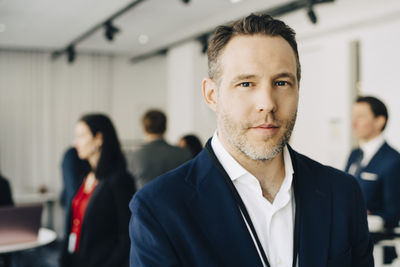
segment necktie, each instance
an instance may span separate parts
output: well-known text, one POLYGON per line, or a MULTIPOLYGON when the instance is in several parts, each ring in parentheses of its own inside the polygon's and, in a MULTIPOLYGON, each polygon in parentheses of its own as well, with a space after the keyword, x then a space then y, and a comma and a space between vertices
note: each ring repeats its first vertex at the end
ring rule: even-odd
POLYGON ((354 162, 355 169, 354 176, 357 177, 360 175, 362 168, 362 167, 361 163, 364 155, 362 154, 364 154, 362 150, 360 148, 358 152, 358 153, 354 162))

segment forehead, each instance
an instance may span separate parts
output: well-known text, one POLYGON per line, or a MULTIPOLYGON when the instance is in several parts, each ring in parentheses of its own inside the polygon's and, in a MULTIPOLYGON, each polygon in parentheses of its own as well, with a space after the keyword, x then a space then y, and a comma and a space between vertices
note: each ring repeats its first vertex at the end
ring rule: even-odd
POLYGON ((369 104, 365 102, 357 102, 359 103, 355 103, 353 107, 353 112, 356 114, 369 114, 373 115, 372 109, 371 108, 369 104))
POLYGON ((81 121, 80 121, 76 124, 76 128, 75 129, 77 133, 90 133, 90 130, 87 124, 81 121))
POLYGON ((233 37, 228 43, 220 55, 220 65, 223 74, 229 71, 238 72, 250 72, 254 73, 266 71, 272 72, 279 71, 289 72, 296 74, 297 65, 296 56, 292 48, 286 40, 280 36, 272 36, 258 34, 254 35, 241 35, 233 37))

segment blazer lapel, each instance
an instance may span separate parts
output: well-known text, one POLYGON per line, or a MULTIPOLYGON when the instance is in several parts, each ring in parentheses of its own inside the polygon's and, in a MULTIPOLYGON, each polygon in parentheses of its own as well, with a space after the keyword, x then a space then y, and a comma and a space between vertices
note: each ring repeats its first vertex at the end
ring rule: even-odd
POLYGON ((196 188, 195 192, 188 204, 192 213, 194 220, 202 230, 203 237, 206 239, 206 244, 209 248, 210 256, 214 259, 218 259, 218 266, 262 266, 262 263, 247 227, 238 207, 221 173, 204 149, 197 162, 203 171, 195 177, 196 181, 191 181, 196 188))
POLYGON ((387 152, 388 144, 385 142, 377 151, 370 160, 367 165, 368 166, 365 166, 363 170, 374 169, 376 169, 376 166, 379 166, 378 162, 382 161, 382 159, 385 159, 385 155, 387 152))
MULTIPOLYGON (((86 207, 84 215, 82 222, 82 231, 85 231, 85 228, 90 226, 88 226, 91 222, 87 223, 89 217, 90 218, 87 214, 92 212, 96 207, 96 200, 101 191, 104 186, 105 182, 104 180, 99 180, 99 181, 91 196, 86 207)), ((81 241, 81 243, 84 236, 83 234, 81 241)))
MULTIPOLYGON (((299 229, 300 233, 299 256, 299 267, 316 266, 326 266, 328 257, 331 221, 331 195, 329 189, 325 187, 322 183, 318 183, 319 180, 317 179, 318 173, 313 172, 310 167, 303 163, 299 154, 290 149, 292 160, 294 163, 295 179, 298 184, 297 191, 300 203, 300 224, 299 229)), ((322 181, 323 177, 318 178, 322 181)))

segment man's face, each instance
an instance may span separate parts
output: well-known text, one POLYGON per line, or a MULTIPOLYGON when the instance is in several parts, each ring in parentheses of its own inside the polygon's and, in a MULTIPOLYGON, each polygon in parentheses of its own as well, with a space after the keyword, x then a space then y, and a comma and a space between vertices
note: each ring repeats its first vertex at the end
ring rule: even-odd
POLYGON ((383 126, 385 119, 381 116, 375 117, 373 113, 369 104, 364 102, 354 103, 352 117, 352 125, 355 137, 359 140, 367 141, 379 135, 383 126))
POLYGON ((288 42, 281 37, 274 37, 262 35, 248 35, 233 37, 222 52, 219 59, 221 74, 218 78, 218 84, 211 80, 207 79, 203 81, 203 91, 207 104, 216 112, 217 118, 218 135, 227 150, 234 155, 244 154, 247 158, 255 160, 269 160, 278 155, 289 140, 296 118, 298 102, 298 82, 296 76, 296 58, 294 52, 288 42))

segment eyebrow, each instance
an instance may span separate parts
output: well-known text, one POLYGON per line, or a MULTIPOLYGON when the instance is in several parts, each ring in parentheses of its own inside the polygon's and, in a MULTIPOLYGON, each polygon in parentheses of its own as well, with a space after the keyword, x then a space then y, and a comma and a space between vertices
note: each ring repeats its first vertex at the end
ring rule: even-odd
POLYGON ((250 74, 241 74, 237 76, 236 76, 232 79, 231 84, 234 84, 240 81, 245 80, 252 79, 256 77, 256 75, 250 74))
POLYGON ((296 81, 296 77, 291 73, 287 72, 282 72, 284 73, 279 73, 273 76, 273 78, 274 80, 278 78, 285 78, 285 77, 289 78, 294 81, 296 81))

